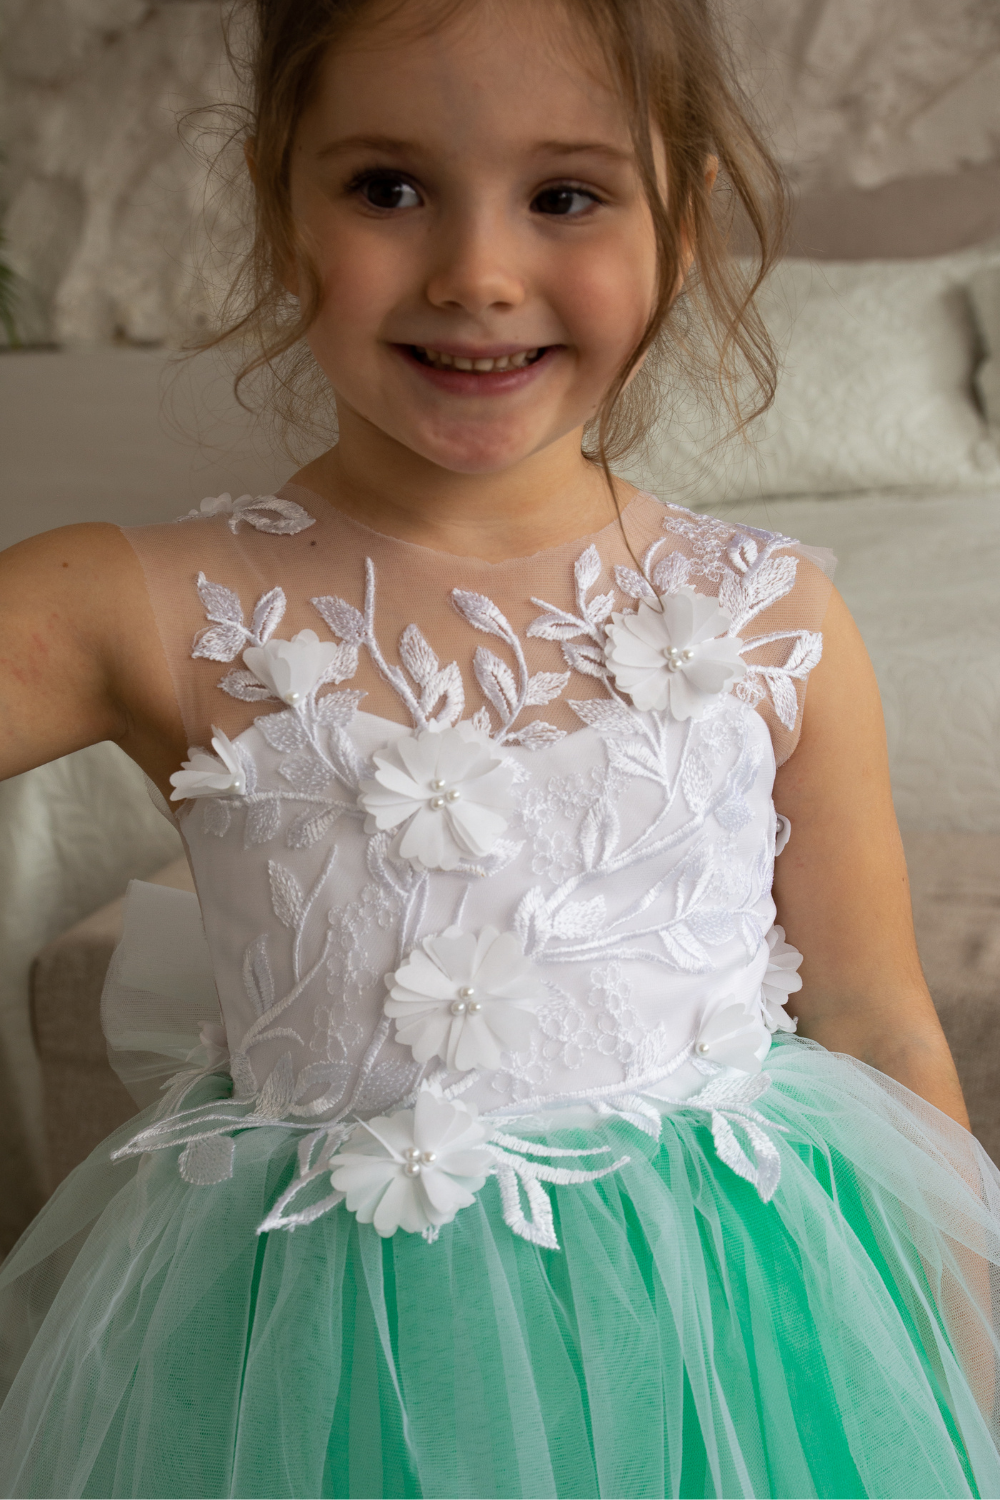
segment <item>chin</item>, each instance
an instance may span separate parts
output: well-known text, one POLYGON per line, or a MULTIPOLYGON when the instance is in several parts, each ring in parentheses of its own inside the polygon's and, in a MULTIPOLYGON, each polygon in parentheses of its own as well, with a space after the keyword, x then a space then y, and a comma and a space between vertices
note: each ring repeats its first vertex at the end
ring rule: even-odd
POLYGON ((472 475, 486 475, 500 473, 512 468, 546 445, 546 439, 530 438, 525 436, 477 434, 473 436, 467 433, 446 436, 438 434, 424 441, 415 441, 409 444, 427 460, 450 472, 472 475))

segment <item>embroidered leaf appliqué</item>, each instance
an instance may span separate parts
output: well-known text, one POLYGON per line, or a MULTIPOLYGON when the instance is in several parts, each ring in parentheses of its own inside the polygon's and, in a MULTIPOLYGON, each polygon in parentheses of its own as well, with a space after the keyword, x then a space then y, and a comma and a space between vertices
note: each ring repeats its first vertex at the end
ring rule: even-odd
POLYGON ((822 656, 822 634, 810 632, 802 632, 794 644, 781 670, 789 676, 798 679, 805 679, 818 664, 822 656))
POLYGON ((248 812, 245 831, 245 847, 249 848, 267 842, 275 836, 280 824, 280 803, 275 799, 268 798, 252 805, 248 812))
MULTIPOLYGON (((529 637, 557 641, 569 641, 587 633, 586 624, 560 611, 557 615, 538 617, 527 626, 526 633, 529 637)), ((534 604, 541 601, 533 600, 534 604)))
POLYGON ((440 669, 438 658, 416 625, 411 624, 402 632, 399 642, 400 657, 407 671, 419 686, 426 686, 436 675, 440 669))
POLYGON ((525 706, 536 705, 542 706, 557 698, 569 682, 570 673, 538 672, 530 678, 524 702, 525 706))
POLYGON ((345 641, 356 644, 363 642, 367 633, 366 623, 363 615, 355 608, 345 601, 336 596, 323 596, 311 599, 311 603, 327 624, 333 633, 345 641))
POLYGON ((267 954, 267 938, 263 933, 250 943, 244 953, 243 970, 243 979, 246 992, 258 1015, 264 1015, 274 1003, 274 985, 267 954))
POLYGON ((603 897, 599 896, 588 901, 567 903, 556 913, 552 923, 552 931, 554 936, 565 939, 587 938, 592 936, 603 928, 607 919, 606 905, 603 897))
POLYGON ((509 640, 513 637, 513 632, 506 618, 493 602, 484 595, 469 591, 453 589, 451 593, 452 602, 458 611, 474 629, 509 640))
POLYGON ((662 595, 675 593, 689 582, 691 567, 689 559, 679 552, 675 552, 657 562, 652 575, 654 588, 658 594, 662 595))
POLYGON ((712 966, 707 951, 691 932, 686 924, 675 924, 672 928, 663 930, 660 934, 662 944, 671 962, 682 971, 691 973, 704 972, 712 966))
POLYGON ((314 756, 301 755, 291 757, 281 762, 279 769, 282 778, 297 791, 305 795, 322 795, 331 782, 331 770, 314 756))
POLYGON ((237 625, 245 631, 242 607, 238 596, 231 590, 221 585, 210 582, 202 571, 197 576, 196 585, 208 619, 216 623, 237 625))
POLYGON ((571 700, 569 705, 579 718, 607 739, 635 738, 640 731, 640 719, 624 705, 614 700, 591 699, 587 700, 571 700))
POLYGON ((351 723, 361 699, 366 695, 359 691, 343 691, 324 695, 317 701, 316 716, 318 722, 329 727, 345 727, 351 723))
POLYGON ((574 671, 603 680, 606 678, 605 660, 603 651, 595 645, 587 644, 579 645, 566 642, 562 648, 564 657, 569 667, 574 671))
POLYGON ((655 597, 654 590, 646 580, 636 571, 623 565, 616 565, 614 570, 616 582, 620 590, 629 597, 636 599, 643 599, 650 603, 655 603, 655 597))
POLYGON ((798 711, 797 697, 793 680, 781 669, 756 668, 751 670, 765 681, 770 692, 778 718, 787 729, 794 729, 798 711))
POLYGON ((253 673, 244 669, 233 669, 218 682, 218 687, 232 697, 242 701, 262 701, 274 698, 273 693, 255 677, 253 673))
POLYGON ((229 662, 240 652, 247 642, 247 632, 242 626, 228 625, 220 625, 207 628, 196 637, 192 656, 222 662, 229 662))
POLYGON ((478 647, 475 653, 473 665, 476 678, 484 694, 500 715, 502 720, 507 719, 517 702, 517 685, 509 668, 494 654, 483 647, 478 647))
POLYGON ((268 869, 272 906, 275 916, 285 927, 295 930, 302 917, 304 909, 304 897, 298 882, 292 872, 273 860, 268 860, 268 869))
POLYGON ((308 809, 295 818, 289 827, 286 839, 287 846, 292 849, 301 849, 310 847, 323 837, 332 827, 344 809, 342 804, 331 804, 324 807, 308 809))
POLYGON ((289 753, 302 749, 308 742, 305 730, 298 716, 289 710, 255 718, 255 724, 269 745, 278 752, 289 753))
POLYGON ((578 591, 583 595, 597 582, 601 572, 601 561, 597 548, 592 544, 580 555, 574 566, 574 575, 578 591))
POLYGON ((522 729, 510 735, 510 740, 529 750, 537 750, 565 738, 565 732, 542 720, 537 720, 531 722, 522 729))
POLYGON ((266 642, 274 632, 284 615, 286 606, 286 599, 282 588, 276 587, 263 595, 256 604, 252 622, 252 629, 255 636, 261 643, 266 642))
POLYGON ((231 805, 227 799, 219 798, 211 798, 204 801, 202 811, 202 825, 207 833, 217 837, 223 837, 228 831, 231 820, 231 805))

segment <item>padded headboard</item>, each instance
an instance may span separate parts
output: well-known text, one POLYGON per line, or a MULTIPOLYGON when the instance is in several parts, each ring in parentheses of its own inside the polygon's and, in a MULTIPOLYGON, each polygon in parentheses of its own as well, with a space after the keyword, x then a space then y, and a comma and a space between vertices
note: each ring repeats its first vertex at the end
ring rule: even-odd
POLYGON ((832 260, 901 259, 943 254, 1000 238, 1000 163, 948 174, 919 176, 895 180, 874 189, 851 188, 800 195, 794 211, 789 246, 789 254, 832 260))

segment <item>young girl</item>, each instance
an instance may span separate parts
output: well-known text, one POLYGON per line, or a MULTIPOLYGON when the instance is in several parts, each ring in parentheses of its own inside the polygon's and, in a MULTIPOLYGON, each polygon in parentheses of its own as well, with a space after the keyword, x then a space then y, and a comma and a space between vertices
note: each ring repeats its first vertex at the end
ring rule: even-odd
POLYGON ((858 634, 810 551, 786 537, 698 516, 611 479, 604 462, 637 442, 672 355, 713 348, 721 385, 752 372, 767 397, 768 349, 726 242, 736 208, 768 263, 768 158, 737 107, 703 0, 258 0, 248 160, 258 200, 244 324, 289 396, 306 347, 333 390, 340 440, 275 496, 210 501, 180 523, 128 532, 86 525, 38 537, 3 558, 3 771, 9 775, 104 738, 122 744, 171 803, 201 899, 135 886, 104 1004, 122 1075, 166 1088, 62 1185, 0 1274, 7 1396, 0 1415, 2 1489, 15 1496, 997 1496, 994 1289, 1000 1178, 975 1142, 914 950, 902 853, 892 813, 877 692, 858 634))

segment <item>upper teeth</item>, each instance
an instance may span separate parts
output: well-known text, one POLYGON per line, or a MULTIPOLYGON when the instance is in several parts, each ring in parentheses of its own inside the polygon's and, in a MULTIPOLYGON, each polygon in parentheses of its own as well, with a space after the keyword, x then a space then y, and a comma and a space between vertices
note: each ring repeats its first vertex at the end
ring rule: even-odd
POLYGON ((462 371, 473 371, 483 373, 489 373, 521 368, 538 355, 538 349, 526 350, 496 358, 469 358, 447 354, 423 347, 422 352, 431 365, 441 368, 452 368, 462 371))

